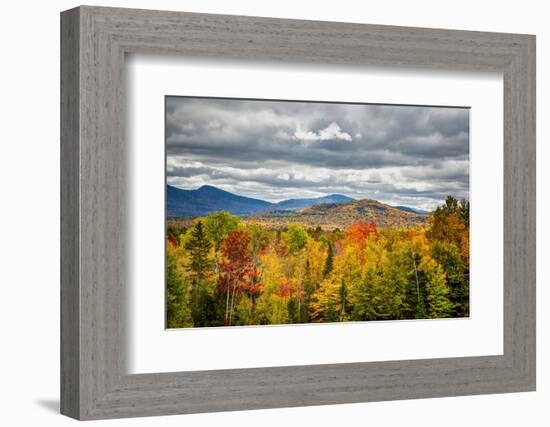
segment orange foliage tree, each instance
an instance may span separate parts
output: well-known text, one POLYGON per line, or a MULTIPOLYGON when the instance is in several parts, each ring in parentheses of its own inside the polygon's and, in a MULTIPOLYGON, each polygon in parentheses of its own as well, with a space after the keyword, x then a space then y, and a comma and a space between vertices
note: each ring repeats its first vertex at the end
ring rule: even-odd
POLYGON ((378 228, 374 220, 368 222, 361 220, 351 224, 346 228, 345 233, 346 237, 345 238, 347 244, 356 245, 359 250, 359 261, 363 266, 366 261, 366 255, 365 255, 368 239, 372 236, 377 242, 379 238, 378 228))

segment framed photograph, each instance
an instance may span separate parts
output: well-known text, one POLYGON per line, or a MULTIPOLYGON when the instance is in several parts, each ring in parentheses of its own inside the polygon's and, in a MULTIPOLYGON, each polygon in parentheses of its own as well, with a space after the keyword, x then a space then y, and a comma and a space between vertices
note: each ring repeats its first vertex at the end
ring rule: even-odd
POLYGON ((526 35, 367 25, 83 6, 61 14, 61 201, 61 412, 81 420, 314 405, 535 390, 535 36, 526 35))
POLYGON ((470 237, 469 166, 469 108, 354 104, 248 99, 170 97, 166 98, 167 229, 166 274, 166 312, 168 328, 271 325, 381 320, 469 318, 470 237))

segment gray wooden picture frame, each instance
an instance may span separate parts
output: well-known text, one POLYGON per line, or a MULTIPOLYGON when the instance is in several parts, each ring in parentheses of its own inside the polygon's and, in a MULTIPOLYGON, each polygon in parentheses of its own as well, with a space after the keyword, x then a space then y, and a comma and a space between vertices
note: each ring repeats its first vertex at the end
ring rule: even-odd
POLYGON ((61 13, 61 413, 81 420, 298 406, 525 391, 535 389, 535 36, 525 35, 294 20, 82 6, 61 13), (126 373, 125 280, 127 276, 125 210, 125 101, 124 62, 126 53, 157 53, 205 57, 270 60, 320 64, 412 66, 454 70, 485 70, 502 72, 504 81, 504 354, 496 356, 433 359, 130 375, 126 373))

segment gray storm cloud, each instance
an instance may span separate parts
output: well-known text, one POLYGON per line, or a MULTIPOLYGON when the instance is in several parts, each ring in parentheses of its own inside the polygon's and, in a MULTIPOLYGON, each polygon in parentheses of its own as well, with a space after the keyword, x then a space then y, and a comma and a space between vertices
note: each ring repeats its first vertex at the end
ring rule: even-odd
POLYGON ((208 184, 243 195, 273 201, 294 197, 312 197, 335 193, 341 193, 357 198, 371 198, 392 204, 403 204, 431 210, 450 194, 459 198, 469 198, 469 108, 377 105, 173 97, 166 97, 166 131, 167 179, 169 184, 188 189, 208 184))

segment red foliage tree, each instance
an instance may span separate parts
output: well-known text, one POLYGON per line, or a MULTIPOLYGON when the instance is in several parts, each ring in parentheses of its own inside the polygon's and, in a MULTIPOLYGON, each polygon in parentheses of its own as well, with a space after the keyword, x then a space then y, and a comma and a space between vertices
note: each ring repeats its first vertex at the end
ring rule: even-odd
POLYGON ((220 264, 220 270, 219 283, 220 291, 226 293, 226 302, 225 325, 231 325, 236 295, 246 292, 253 296, 259 293, 261 289, 261 285, 257 281, 258 275, 254 268, 252 257, 249 248, 250 240, 250 236, 246 231, 238 230, 228 235, 223 243, 222 250, 222 254, 223 258, 220 264))

